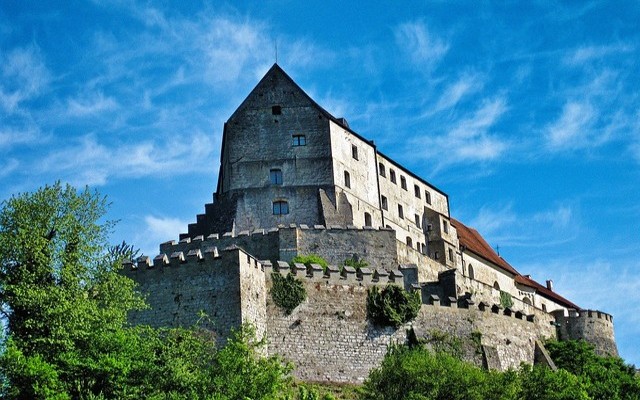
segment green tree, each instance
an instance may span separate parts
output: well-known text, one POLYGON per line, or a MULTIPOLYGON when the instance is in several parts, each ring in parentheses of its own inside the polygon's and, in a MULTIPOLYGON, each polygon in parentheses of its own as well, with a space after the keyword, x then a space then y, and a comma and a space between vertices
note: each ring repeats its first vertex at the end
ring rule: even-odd
POLYGON ((640 399, 640 380, 635 372, 635 367, 628 365, 619 357, 603 357, 596 354, 593 345, 585 341, 569 340, 565 341, 550 341, 545 344, 552 358, 557 366, 578 376, 590 397, 594 399, 609 399, 613 400, 640 399))
POLYGON ((274 399, 287 392, 289 367, 276 357, 260 358, 260 342, 255 342, 253 332, 249 327, 243 327, 221 348, 217 348, 215 337, 196 326, 189 329, 155 329, 144 326, 128 326, 127 311, 145 306, 142 298, 134 291, 134 282, 118 273, 123 257, 135 256, 135 250, 125 243, 109 248, 106 240, 113 223, 104 220, 107 207, 105 198, 87 189, 81 191, 57 183, 30 194, 21 194, 3 202, 0 212, 0 303, 7 326, 7 336, 0 352, 1 397, 12 399, 246 399, 274 399))

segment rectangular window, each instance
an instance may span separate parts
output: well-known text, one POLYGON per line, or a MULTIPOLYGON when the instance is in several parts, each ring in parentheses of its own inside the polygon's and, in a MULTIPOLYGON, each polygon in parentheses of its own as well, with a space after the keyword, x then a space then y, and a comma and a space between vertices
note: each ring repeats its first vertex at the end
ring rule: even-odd
POLYGON ((388 208, 388 202, 386 197, 385 196, 381 196, 381 206, 383 210, 387 210, 388 208))
POLYGON ((425 190, 425 199, 427 204, 431 204, 431 196, 429 191, 425 190))
POLYGON ((277 105, 273 105, 275 106, 272 106, 272 115, 281 115, 281 106, 277 105))
POLYGON ((401 187, 402 189, 407 190, 407 185, 406 178, 403 176, 401 176, 401 187))
POLYGON ((386 173, 384 165, 381 163, 379 163, 379 175, 383 177, 386 177, 386 173))
POLYGON ((344 183, 345 187, 350 188, 351 188, 350 180, 350 176, 349 172, 345 171, 344 172, 344 183))
POLYGON ((391 182, 395 184, 396 182, 396 177, 395 170, 391 169, 389 170, 390 178, 391 182))
POLYGON ((288 201, 274 201, 273 204, 273 214, 276 215, 284 215, 289 213, 288 201))
POLYGON ((295 134, 293 135, 292 136, 292 145, 295 146, 306 146, 306 136, 301 134, 295 134))
POLYGON ((358 148, 354 145, 352 145, 352 155, 353 159, 358 160, 358 148))
POLYGON ((447 221, 443 221, 443 230, 445 234, 448 234, 449 232, 449 228, 448 223, 447 221))
POLYGON ((418 228, 422 227, 421 226, 420 222, 420 218, 418 214, 415 214, 414 219, 415 217, 415 223, 418 228))
POLYGON ((403 209, 402 205, 398 205, 398 214, 399 218, 403 219, 404 217, 403 213, 403 209))
POLYGON ((420 198, 421 198, 421 191, 419 186, 418 185, 414 185, 414 191, 415 197, 420 198))
POLYGON ((451 261, 453 261, 453 251, 452 249, 448 249, 449 259, 451 261))
POLYGON ((274 185, 282 185, 283 183, 282 171, 279 169, 271 169, 270 172, 270 183, 274 185))

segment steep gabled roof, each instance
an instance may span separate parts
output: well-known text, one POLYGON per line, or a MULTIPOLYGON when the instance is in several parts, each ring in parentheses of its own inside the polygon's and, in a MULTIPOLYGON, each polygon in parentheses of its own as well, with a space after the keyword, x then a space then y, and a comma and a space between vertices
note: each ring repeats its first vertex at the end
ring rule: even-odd
POLYGON ((568 308, 582 309, 567 299, 530 278, 519 273, 507 262, 495 252, 478 231, 465 225, 456 219, 451 218, 451 223, 457 230, 460 245, 466 247, 466 251, 469 251, 490 262, 502 269, 514 275, 514 281, 519 284, 533 288, 538 294, 568 308))
POLYGON ((494 264, 500 268, 514 275, 519 275, 519 273, 508 263, 494 251, 491 247, 475 229, 468 227, 457 220, 451 217, 451 223, 457 230, 459 241, 461 246, 465 246, 467 251, 469 251, 477 255, 494 264))
POLYGON ((526 276, 519 275, 515 277, 515 282, 519 284, 533 288, 541 295, 554 301, 568 308, 573 308, 578 310, 582 309, 579 306, 541 284, 526 276))
POLYGON ((262 86, 264 82, 275 76, 281 77, 286 80, 308 100, 324 117, 340 126, 356 137, 372 146, 376 152, 404 171, 415 179, 421 182, 432 189, 440 193, 446 197, 448 203, 448 195, 443 191, 412 172, 389 157, 381 153, 377 148, 374 142, 362 136, 350 128, 343 118, 337 118, 330 113, 321 106, 302 89, 276 62, 267 72, 234 112, 229 119, 232 119, 239 111, 243 109, 246 103, 254 96, 256 91, 262 86))

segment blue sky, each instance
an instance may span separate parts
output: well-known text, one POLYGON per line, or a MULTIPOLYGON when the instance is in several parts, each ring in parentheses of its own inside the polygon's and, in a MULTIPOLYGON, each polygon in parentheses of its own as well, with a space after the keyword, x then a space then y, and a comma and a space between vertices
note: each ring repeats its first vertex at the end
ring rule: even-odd
POLYGON ((279 64, 325 109, 348 120, 353 129, 371 140, 384 152, 449 194, 452 216, 479 230, 515 268, 541 282, 553 278, 556 290, 581 306, 613 313, 620 354, 629 362, 640 365, 640 260, 640 23, 640 2, 419 2, 370 4, 366 7, 346 6, 346 2, 287 1, 237 2, 32 1, 2 0, 0 4, 0 200, 58 180, 97 188, 112 201, 110 218, 121 220, 113 235, 113 243, 124 239, 154 256, 159 242, 177 238, 204 208, 216 186, 222 125, 275 60, 276 42, 279 64))

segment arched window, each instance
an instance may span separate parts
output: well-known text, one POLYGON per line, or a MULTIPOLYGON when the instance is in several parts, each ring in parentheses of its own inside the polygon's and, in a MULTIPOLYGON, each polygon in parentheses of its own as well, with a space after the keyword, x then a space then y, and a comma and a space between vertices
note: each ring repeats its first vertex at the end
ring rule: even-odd
POLYGON ((344 183, 345 187, 350 188, 351 188, 350 179, 350 175, 348 171, 344 171, 344 183))
POLYGON ((407 236, 406 239, 406 243, 408 247, 412 247, 412 241, 411 237, 407 236))
POLYGON ((470 263, 468 266, 468 275, 470 279, 475 279, 474 273, 474 269, 472 265, 470 263))
POLYGON ((379 175, 383 177, 386 177, 386 171, 384 165, 381 163, 379 163, 379 175))
POLYGON ((370 214, 365 212, 364 214, 365 222, 365 226, 369 226, 368 227, 372 226, 372 219, 370 214))
POLYGON ((500 287, 497 281, 495 281, 493 285, 493 289, 500 291, 500 287))
POLYGON ((288 202, 283 200, 277 200, 272 203, 273 209, 273 215, 284 215, 289 213, 289 211, 288 202))
POLYGON ((530 301, 529 297, 525 296, 523 299, 523 302, 528 305, 532 305, 531 300, 530 301))

